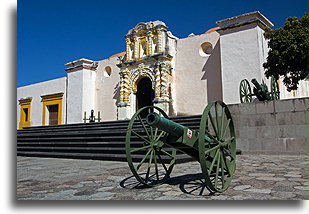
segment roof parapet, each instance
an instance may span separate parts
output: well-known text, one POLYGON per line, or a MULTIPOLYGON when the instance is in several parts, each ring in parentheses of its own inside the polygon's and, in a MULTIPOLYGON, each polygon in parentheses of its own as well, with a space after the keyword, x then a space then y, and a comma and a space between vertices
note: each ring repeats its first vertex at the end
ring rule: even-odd
POLYGON ((266 18, 263 14, 258 11, 253 11, 255 12, 252 12, 229 18, 215 22, 220 26, 220 29, 217 31, 221 31, 223 30, 237 27, 241 26, 255 22, 262 24, 262 26, 266 28, 270 28, 274 26, 272 22, 266 18))
POLYGON ((98 63, 95 61, 90 60, 88 59, 82 58, 77 60, 64 64, 66 65, 64 66, 68 67, 64 70, 67 72, 71 72, 84 69, 92 70, 96 70, 98 63))

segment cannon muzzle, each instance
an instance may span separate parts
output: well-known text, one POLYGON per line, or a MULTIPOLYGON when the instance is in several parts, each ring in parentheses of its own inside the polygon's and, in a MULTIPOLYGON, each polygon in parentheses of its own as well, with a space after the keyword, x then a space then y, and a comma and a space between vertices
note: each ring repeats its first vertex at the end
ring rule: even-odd
POLYGON ((160 115, 154 112, 150 113, 149 113, 146 118, 146 122, 149 126, 153 127, 157 127, 173 136, 178 137, 182 136, 184 132, 185 127, 181 125, 163 117, 160 117, 160 115))
POLYGON ((257 80, 255 78, 250 81, 255 85, 253 86, 257 87, 255 88, 259 90, 261 89, 261 87, 257 80))

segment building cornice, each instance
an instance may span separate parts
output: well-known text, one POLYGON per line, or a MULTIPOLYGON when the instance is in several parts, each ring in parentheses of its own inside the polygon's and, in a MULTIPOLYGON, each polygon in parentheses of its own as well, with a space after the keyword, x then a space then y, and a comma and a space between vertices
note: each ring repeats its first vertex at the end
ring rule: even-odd
POLYGON ((67 72, 72 72, 84 69, 91 70, 95 71, 98 65, 99 64, 95 61, 90 60, 88 59, 83 58, 76 60, 65 64, 66 67, 68 67, 64 70, 67 72))
POLYGON ((53 94, 43 95, 41 97, 43 101, 46 101, 51 100, 58 99, 62 98, 64 93, 62 92, 60 93, 53 94))
POLYGON ((248 13, 222 20, 216 22, 220 27, 221 28, 216 31, 221 32, 230 29, 234 28, 238 28, 244 26, 254 23, 257 23, 260 27, 265 28, 270 28, 274 26, 272 22, 271 22, 262 14, 258 11, 256 11, 254 12, 248 13))
POLYGON ((32 101, 32 97, 28 97, 26 98, 21 98, 19 101, 18 99, 19 103, 20 104, 28 104, 32 101))

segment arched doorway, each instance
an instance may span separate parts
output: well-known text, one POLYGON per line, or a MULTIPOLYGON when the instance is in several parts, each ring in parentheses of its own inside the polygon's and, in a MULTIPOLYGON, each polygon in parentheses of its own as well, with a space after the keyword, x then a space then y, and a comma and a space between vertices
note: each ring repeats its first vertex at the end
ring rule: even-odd
MULTIPOLYGON (((150 79, 151 78, 145 77, 141 79, 140 80, 137 85, 136 100, 136 110, 146 106, 150 106, 153 105, 154 95, 154 91, 152 88, 152 83, 150 79)), ((147 115, 143 115, 141 116, 145 116, 147 115)))

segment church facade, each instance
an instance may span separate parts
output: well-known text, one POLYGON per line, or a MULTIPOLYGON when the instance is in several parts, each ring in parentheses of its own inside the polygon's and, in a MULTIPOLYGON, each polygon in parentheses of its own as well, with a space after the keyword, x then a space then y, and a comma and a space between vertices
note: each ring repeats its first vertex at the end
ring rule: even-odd
MULTIPOLYGON (((267 41, 263 37, 264 28, 274 27, 272 23, 258 11, 222 20, 217 22, 218 27, 211 29, 200 35, 190 35, 186 38, 177 38, 169 31, 165 23, 161 21, 154 21, 138 24, 125 35, 126 51, 100 61, 95 61, 83 58, 66 64, 66 77, 17 88, 17 128, 31 126, 82 123, 86 111, 87 117, 93 109, 96 116, 99 111, 102 121, 130 119, 136 110, 144 106, 152 105, 161 107, 169 116, 201 114, 208 102, 215 100, 222 100, 228 104, 239 103, 239 82, 245 78, 249 80, 256 78, 259 82, 264 81, 268 86, 270 81, 264 77, 263 64, 266 60, 268 51, 267 41)), ((301 82, 297 91, 289 93, 279 79, 280 99, 285 99, 308 96, 306 81, 301 82)))

